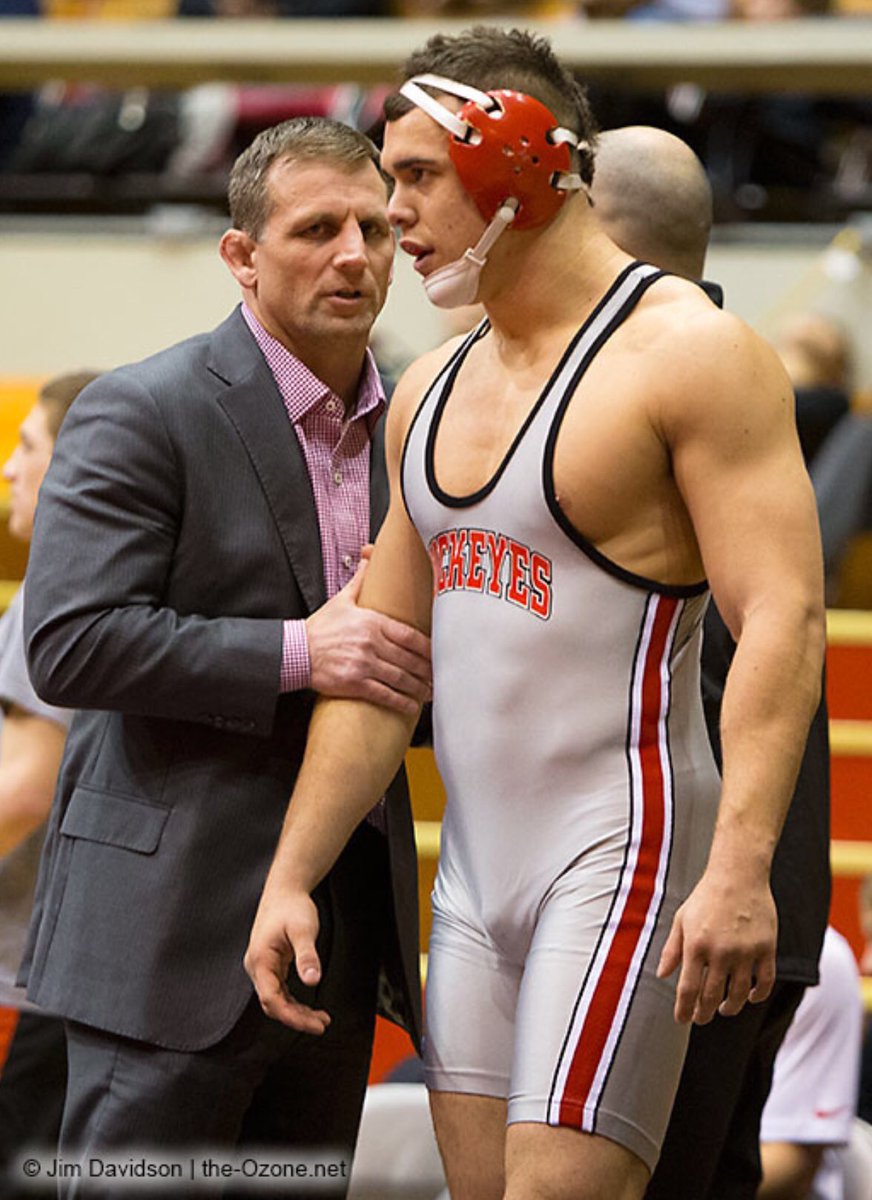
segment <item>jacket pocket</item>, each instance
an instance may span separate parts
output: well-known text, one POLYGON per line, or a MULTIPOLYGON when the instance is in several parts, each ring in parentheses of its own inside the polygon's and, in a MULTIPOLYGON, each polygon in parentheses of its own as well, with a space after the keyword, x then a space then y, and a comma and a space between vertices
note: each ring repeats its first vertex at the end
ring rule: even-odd
POLYGON ((142 854, 153 854, 157 848, 170 810, 144 801, 101 791, 80 784, 74 789, 62 821, 60 831, 62 835, 127 849, 142 854))

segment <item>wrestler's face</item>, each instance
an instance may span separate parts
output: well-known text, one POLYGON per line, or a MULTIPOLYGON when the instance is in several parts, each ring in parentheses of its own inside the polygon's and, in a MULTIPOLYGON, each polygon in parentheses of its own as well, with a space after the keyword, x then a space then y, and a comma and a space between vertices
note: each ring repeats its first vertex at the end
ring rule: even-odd
MULTIPOLYGON (((478 241, 486 225, 471 197, 461 185, 449 156, 449 135, 426 113, 416 108, 397 120, 386 123, 382 156, 382 167, 396 181, 389 207, 390 222, 399 228, 400 248, 415 258, 415 270, 423 277, 457 259, 478 241)), ((448 106, 460 108, 460 102, 451 97, 440 97, 448 106)))
POLYGON ((265 225, 256 239, 241 230, 229 230, 222 240, 222 255, 245 292, 247 302, 266 330, 302 359, 313 346, 322 351, 325 343, 347 346, 365 340, 385 301, 390 280, 395 244, 387 214, 387 187, 373 163, 350 168, 331 163, 278 161, 270 168, 267 183, 272 204, 265 225))
POLYGON ((3 475, 10 485, 10 504, 9 531, 15 537, 28 542, 31 537, 39 489, 49 464, 54 445, 54 439, 49 428, 46 410, 38 402, 32 408, 20 426, 18 444, 3 468, 3 475))

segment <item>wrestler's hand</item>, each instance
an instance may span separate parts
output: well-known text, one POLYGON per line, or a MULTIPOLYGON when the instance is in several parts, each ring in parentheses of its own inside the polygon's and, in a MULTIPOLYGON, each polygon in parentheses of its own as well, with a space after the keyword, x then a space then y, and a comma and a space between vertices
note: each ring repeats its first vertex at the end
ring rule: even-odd
POLYGON ((408 714, 416 714, 420 705, 431 697, 430 640, 416 628, 369 609, 358 607, 357 602, 369 558, 366 547, 361 562, 354 576, 345 587, 305 621, 311 668, 311 687, 323 695, 347 699, 362 699, 408 714))
POLYGON ((315 1010, 298 1001, 291 995, 286 980, 293 964, 303 985, 314 986, 321 980, 321 968, 315 945, 319 924, 317 910, 310 896, 304 892, 295 892, 272 885, 268 878, 253 926, 244 960, 245 969, 253 983, 263 1010, 267 1015, 301 1032, 318 1035, 325 1031, 331 1019, 324 1010, 315 1010))
POLYGON ((681 966, 676 992, 675 1019, 681 1023, 707 1024, 717 1011, 724 1016, 736 1015, 747 1001, 754 1003, 766 1000, 774 984, 777 914, 767 879, 750 870, 719 871, 710 866, 692 893, 677 912, 658 967, 657 976, 665 979, 681 966))

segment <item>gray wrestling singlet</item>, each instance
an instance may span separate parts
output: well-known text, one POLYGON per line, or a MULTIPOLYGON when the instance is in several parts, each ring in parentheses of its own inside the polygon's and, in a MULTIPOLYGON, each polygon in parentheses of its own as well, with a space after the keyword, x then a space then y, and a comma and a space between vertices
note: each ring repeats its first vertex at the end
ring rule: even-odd
POLYGON ((433 451, 441 418, 467 353, 489 330, 486 322, 470 335, 434 381, 411 425, 403 455, 402 482, 405 505, 433 560, 434 746, 447 797, 440 864, 434 891, 427 1002, 427 1079, 433 1089, 506 1097, 510 1121, 538 1121, 603 1133, 637 1153, 651 1168, 656 1161, 684 1055, 687 1033, 673 1018, 675 980, 656 980, 657 962, 676 909, 702 874, 720 786, 702 714, 699 677, 701 622, 708 596, 705 584, 672 588, 632 574, 601 555, 566 519, 555 496, 552 468, 560 424, 588 364, 660 272, 636 262, 620 275, 570 345, 491 480, 472 496, 452 497, 439 488, 433 451))

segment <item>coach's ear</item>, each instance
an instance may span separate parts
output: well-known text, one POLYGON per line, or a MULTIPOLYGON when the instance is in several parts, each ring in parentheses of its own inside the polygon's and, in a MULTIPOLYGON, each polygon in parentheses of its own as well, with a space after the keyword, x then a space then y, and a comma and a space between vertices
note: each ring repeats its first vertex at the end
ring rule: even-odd
POLYGON ((224 233, 219 244, 219 253, 238 283, 244 288, 251 289, 255 287, 257 278, 256 261, 256 243, 250 235, 242 230, 231 228, 224 233))

